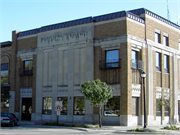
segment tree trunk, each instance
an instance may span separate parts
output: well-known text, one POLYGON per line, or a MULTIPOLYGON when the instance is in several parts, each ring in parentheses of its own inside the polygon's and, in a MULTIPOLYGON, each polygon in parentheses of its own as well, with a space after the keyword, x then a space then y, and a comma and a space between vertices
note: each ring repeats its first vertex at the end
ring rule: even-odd
POLYGON ((102 107, 100 105, 99 110, 99 125, 100 129, 102 125, 101 118, 101 109, 102 107))

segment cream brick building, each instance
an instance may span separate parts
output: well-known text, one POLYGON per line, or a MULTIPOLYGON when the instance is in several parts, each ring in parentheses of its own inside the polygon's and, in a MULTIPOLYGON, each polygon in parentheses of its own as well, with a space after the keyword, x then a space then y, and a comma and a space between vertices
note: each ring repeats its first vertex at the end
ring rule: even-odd
POLYGON ((55 101, 59 100, 63 102, 63 109, 59 118, 60 123, 98 123, 98 113, 97 108, 90 106, 89 101, 85 100, 83 96, 79 91, 81 83, 88 80, 100 79, 114 88, 113 97, 103 108, 102 122, 106 125, 120 125, 135 126, 143 123, 143 102, 141 89, 142 83, 140 74, 143 69, 147 74, 145 79, 147 120, 147 125, 157 125, 169 123, 169 113, 174 122, 179 122, 178 100, 180 100, 179 92, 180 90, 180 34, 180 26, 179 26, 144 8, 134 10, 124 11, 93 17, 89 17, 66 22, 42 27, 23 32, 13 31, 12 36, 12 70, 14 75, 11 78, 11 98, 15 99, 10 102, 11 108, 8 110, 17 114, 20 119, 25 120, 29 120, 37 122, 48 121, 56 121, 55 101), (171 102, 171 113, 167 107, 158 106, 157 102, 159 98, 165 95, 171 102))

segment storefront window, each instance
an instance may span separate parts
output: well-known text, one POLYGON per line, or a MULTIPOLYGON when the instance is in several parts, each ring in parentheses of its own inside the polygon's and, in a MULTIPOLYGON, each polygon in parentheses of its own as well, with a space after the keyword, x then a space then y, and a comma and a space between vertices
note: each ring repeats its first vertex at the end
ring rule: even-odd
POLYGON ((52 111, 52 98, 50 97, 45 97, 47 98, 43 98, 43 112, 42 113, 44 114, 51 115, 52 111))
POLYGON ((83 97, 74 97, 74 115, 84 115, 85 113, 85 98, 83 97))
POLYGON ((67 115, 67 111, 68 99, 67 97, 60 97, 59 96, 58 101, 62 101, 62 105, 63 105, 61 113, 61 115, 67 115))
POLYGON ((104 107, 104 116, 119 116, 120 114, 120 96, 114 96, 113 98, 109 99, 107 103, 104 107))
POLYGON ((8 83, 8 63, 4 64, 1 64, 1 83, 8 83))
POLYGON ((138 99, 140 98, 134 97, 132 99, 132 115, 134 116, 138 116, 138 105, 139 107, 138 99))

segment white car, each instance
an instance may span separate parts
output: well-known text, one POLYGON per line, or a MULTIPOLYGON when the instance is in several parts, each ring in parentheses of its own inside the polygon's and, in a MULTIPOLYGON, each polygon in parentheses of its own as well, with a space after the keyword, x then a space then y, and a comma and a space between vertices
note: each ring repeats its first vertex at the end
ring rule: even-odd
POLYGON ((109 111, 104 111, 104 115, 107 116, 118 116, 118 115, 113 113, 109 111))

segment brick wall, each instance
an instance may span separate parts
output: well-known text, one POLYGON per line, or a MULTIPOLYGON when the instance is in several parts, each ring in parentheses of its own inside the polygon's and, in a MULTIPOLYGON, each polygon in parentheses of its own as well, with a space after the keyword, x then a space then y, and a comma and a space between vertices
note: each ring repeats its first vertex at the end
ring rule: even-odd
POLYGON ((114 22, 101 24, 97 25, 94 26, 94 38, 99 38, 113 36, 121 35, 126 33, 126 21, 124 20, 122 21, 114 22))

